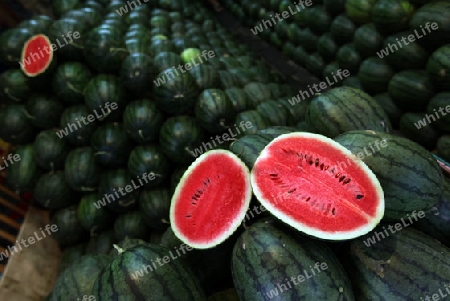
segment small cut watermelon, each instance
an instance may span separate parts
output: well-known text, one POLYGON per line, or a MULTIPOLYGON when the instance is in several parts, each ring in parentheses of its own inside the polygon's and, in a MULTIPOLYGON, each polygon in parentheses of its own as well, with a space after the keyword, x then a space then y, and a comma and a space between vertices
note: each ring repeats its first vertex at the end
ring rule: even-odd
POLYGON ((234 154, 226 150, 211 150, 198 157, 194 163, 186 170, 179 183, 172 198, 170 212, 170 222, 175 235, 182 241, 193 248, 202 249, 212 248, 226 240, 239 226, 242 221, 249 206, 251 197, 250 172, 243 162, 234 154))
POLYGON ((20 65, 22 70, 27 76, 31 77, 35 77, 42 73, 44 73, 50 65, 53 59, 53 50, 52 45, 48 37, 42 34, 38 34, 31 37, 24 45, 21 56, 20 65))

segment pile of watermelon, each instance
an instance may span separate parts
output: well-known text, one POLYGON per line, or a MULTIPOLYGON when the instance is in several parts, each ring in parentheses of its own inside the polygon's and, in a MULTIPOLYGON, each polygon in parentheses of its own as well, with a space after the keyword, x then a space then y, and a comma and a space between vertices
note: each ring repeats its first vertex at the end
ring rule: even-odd
POLYGON ((438 155, 450 162, 450 106, 447 113, 446 107, 450 104, 449 58, 450 48, 450 3, 446 1, 396 0, 329 0, 295 2, 287 0, 267 0, 256 3, 245 1, 224 1, 227 7, 247 27, 253 29, 259 36, 278 48, 292 60, 325 82, 327 78, 336 86, 346 86, 355 87, 369 93, 383 108, 388 114, 390 120, 405 136, 430 150, 437 150, 438 155), (336 76, 339 69, 349 71, 351 76, 343 79, 336 76), (279 21, 274 14, 288 11, 288 17, 279 21))
MULTIPOLYGON (((398 124, 387 107, 362 86, 343 85, 295 103, 291 100, 298 93, 246 46, 237 42, 202 1, 172 0, 129 1, 121 0, 60 0, 52 2, 56 20, 37 15, 0 35, 0 60, 11 68, 0 75, 0 101, 7 103, 0 111, 0 138, 16 146, 14 152, 21 158, 6 168, 8 185, 18 192, 31 191, 36 205, 51 210, 51 223, 57 225, 58 231, 51 234, 63 249, 58 279, 47 300, 170 300, 174 301, 291 300, 404 300, 446 293, 450 270, 450 181, 432 154, 418 143, 393 133, 398 124)), ((334 7, 339 13, 346 1, 334 1, 334 7)), ((251 4, 253 19, 262 4, 251 4)), ((386 77, 377 75, 369 78, 375 82, 386 77)))

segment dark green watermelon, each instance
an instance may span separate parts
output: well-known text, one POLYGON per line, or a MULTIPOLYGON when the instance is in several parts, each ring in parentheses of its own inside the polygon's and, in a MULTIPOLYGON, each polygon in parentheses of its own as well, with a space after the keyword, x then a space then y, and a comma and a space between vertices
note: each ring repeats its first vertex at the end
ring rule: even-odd
POLYGON ((196 103, 195 110, 195 115, 198 122, 204 129, 210 133, 220 133, 228 128, 234 119, 236 112, 234 109, 233 104, 222 90, 218 89, 207 89, 201 93, 196 103))
POLYGON ((37 164, 41 167, 48 170, 55 170, 63 168, 65 159, 69 151, 68 146, 65 140, 60 138, 57 134, 57 130, 52 129, 50 130, 45 130, 41 132, 37 135, 33 145, 34 153, 34 158, 37 164))
POLYGON ((89 122, 94 114, 90 111, 86 105, 75 105, 68 108, 62 113, 61 118, 60 125, 60 129, 57 133, 59 138, 63 138, 68 141, 71 145, 76 146, 85 146, 89 145, 92 134, 95 130, 97 126, 96 126, 95 122, 89 122))
POLYGON ((153 95, 156 101, 157 107, 166 113, 173 115, 177 115, 189 112, 192 110, 199 92, 199 88, 196 83, 194 78, 188 73, 179 71, 175 68, 168 68, 159 74, 154 81, 155 87, 153 91, 153 95))
POLYGON ((24 112, 28 119, 30 123, 34 126, 39 128, 46 129, 52 128, 58 126, 60 122, 60 117, 64 109, 63 104, 59 100, 54 97, 50 95, 38 94, 32 94, 28 99, 25 104, 24 108, 24 112))
POLYGON ((114 226, 114 230, 116 238, 120 241, 126 238, 143 239, 149 236, 150 230, 146 223, 145 223, 144 219, 142 215, 139 211, 133 211, 120 215, 115 221, 114 226))
POLYGON ((229 88, 224 90, 225 93, 231 101, 236 112, 240 112, 245 110, 249 108, 250 106, 250 101, 248 100, 248 96, 245 92, 245 90, 238 88, 229 88))
POLYGON ((21 69, 9 69, 0 74, 0 98, 14 102, 24 102, 31 94, 31 90, 28 83, 28 78, 21 69))
POLYGON ((126 169, 117 169, 115 170, 106 170, 100 175, 99 184, 99 200, 96 206, 106 206, 114 212, 121 213, 132 210, 135 206, 139 195, 140 189, 149 181, 148 177, 140 176, 136 178, 132 177, 126 169))
POLYGON ((109 122, 120 121, 122 117, 123 111, 127 102, 126 91, 119 78, 110 74, 100 74, 90 80, 86 87, 85 92, 85 103, 88 109, 91 111, 90 114, 94 114, 96 119, 109 122))
POLYGON ((137 95, 150 95, 151 86, 149 85, 151 81, 153 81, 158 73, 156 69, 150 56, 146 54, 142 53, 132 53, 123 61, 120 73, 121 77, 121 82, 128 90, 137 95))
POLYGON ((86 254, 104 254, 110 256, 111 256, 110 252, 114 249, 113 244, 117 243, 117 240, 114 233, 113 229, 109 229, 102 232, 97 235, 91 237, 88 242, 86 248, 86 254))
POLYGON ((45 208, 52 209, 58 209, 66 207, 73 205, 78 201, 77 196, 71 189, 65 179, 64 171, 52 171, 39 177, 36 183, 33 193, 34 198, 36 202, 45 208))
POLYGON ((3 169, 7 168, 7 174, 6 181, 7 185, 17 192, 32 191, 35 185, 36 181, 42 172, 39 168, 34 159, 34 150, 32 145, 23 145, 17 147, 12 154, 12 158, 14 159, 14 163, 7 166, 3 162, 2 167, 3 169))
POLYGON ((195 66, 189 70, 190 75, 195 79, 197 85, 201 90, 219 88, 220 84, 219 80, 219 76, 217 68, 211 65, 201 64, 203 65, 195 66))
POLYGON ((140 99, 132 102, 127 105, 123 116, 123 125, 127 133, 133 140, 139 144, 146 144, 152 142, 157 141, 160 127, 161 127, 164 121, 164 114, 157 108, 156 104, 148 99, 140 99))
POLYGON ((113 225, 114 221, 115 215, 105 207, 96 208, 95 204, 99 199, 99 193, 92 193, 83 196, 80 201, 77 208, 77 218, 83 228, 90 233, 91 236, 97 236, 100 232, 109 228, 113 225))
POLYGON ((183 64, 180 55, 174 52, 160 52, 153 58, 154 64, 159 73, 170 68, 175 68, 178 66, 183 64))
POLYGON ((169 176, 171 169, 171 164, 158 145, 152 145, 138 146, 132 150, 128 160, 128 169, 130 173, 133 177, 137 177, 146 174, 150 175, 150 180, 147 184, 143 185, 148 188, 157 186, 165 180, 169 176))
POLYGON ((54 53, 59 59, 67 61, 83 61, 83 51, 85 46, 85 32, 88 24, 77 19, 78 18, 70 17, 64 17, 58 20, 53 21, 48 30, 48 34, 50 41, 56 46, 52 46, 52 49, 57 49, 54 53), (67 34, 72 33, 72 42, 67 34))
POLYGON ((372 56, 376 53, 381 50, 384 38, 373 23, 369 23, 361 26, 355 31, 354 36, 353 43, 357 52, 364 58, 372 56))
POLYGON ((19 27, 15 28, 10 28, 4 31, 0 35, 0 45, 3 45, 0 49, 0 62, 2 62, 8 66, 12 67, 17 68, 17 63, 20 62, 23 46, 28 39, 32 37, 32 32, 27 28, 22 28, 19 27))
POLYGON ((139 210, 143 217, 145 222, 150 228, 159 230, 163 230, 170 226, 169 217, 170 206, 171 200, 171 194, 168 188, 157 188, 149 190, 145 190, 141 192, 138 202, 139 210))
POLYGON ((373 6, 371 12, 371 20, 377 27, 381 32, 386 33, 395 33, 404 30, 408 29, 409 21, 413 14, 415 9, 414 5, 413 5, 407 0, 397 1, 399 0, 378 0, 373 6))
POLYGON ((144 300, 152 298, 156 300, 191 301, 206 301, 205 293, 193 271, 181 260, 173 260, 169 257, 171 250, 158 245, 148 244, 143 245, 139 245, 125 251, 118 256, 114 258, 110 265, 100 274, 94 286, 93 293, 96 301, 109 301, 114 297, 130 301, 144 300), (157 258, 169 258, 168 263, 156 266, 151 264, 157 258), (115 281, 112 287, 111 276, 114 272, 115 281), (154 283, 158 283, 155 287, 154 283))
POLYGON ((188 164, 193 162, 200 149, 200 154, 203 153, 203 149, 206 145, 201 146, 201 143, 209 144, 210 148, 212 148, 212 142, 207 142, 205 133, 198 123, 195 118, 188 116, 182 115, 180 116, 172 117, 166 120, 160 129, 159 140, 159 145, 166 156, 172 161, 179 164, 188 164))
POLYGON ((124 128, 121 123, 108 123, 98 127, 93 134, 91 138, 91 147, 94 152, 95 160, 102 165, 113 168, 123 166, 126 162, 132 148, 132 144, 128 137, 124 128))
POLYGON ((34 140, 36 133, 36 129, 31 124, 25 113, 25 109, 23 105, 13 103, 8 105, 0 111, 0 138, 6 142, 16 145, 30 143, 34 140))
POLYGON ((82 257, 75 263, 66 269, 58 278, 55 283, 50 301, 60 301, 67 300, 69 296, 83 296, 83 298, 88 297, 92 295, 92 289, 95 281, 103 269, 107 267, 110 262, 110 257, 103 254, 89 254, 82 257))
POLYGON ((67 104, 71 105, 78 104, 83 104, 84 102, 85 89, 87 85, 92 77, 92 74, 89 68, 81 63, 77 62, 68 62, 58 66, 53 77, 52 83, 52 87, 53 91, 57 96, 60 100, 67 104))
POLYGON ((54 231, 52 229, 52 237, 54 237, 61 246, 67 246, 72 245, 78 243, 82 241, 88 237, 89 233, 82 227, 77 218, 77 206, 75 205, 56 210, 52 215, 50 219, 52 226, 58 230, 54 231))
POLYGON ((372 94, 382 93, 386 91, 390 80, 394 74, 394 71, 390 65, 384 60, 378 57, 374 56, 366 59, 362 62, 359 68, 358 75, 359 80, 360 80, 365 92, 372 94))
POLYGON ((450 67, 450 61, 449 57, 450 49, 450 45, 444 45, 436 50, 429 58, 426 66, 426 70, 431 77, 431 81, 435 87, 444 91, 450 91, 450 76, 448 71, 450 67))
POLYGON ((96 190, 99 179, 100 168, 96 162, 95 158, 94 151, 91 147, 81 147, 73 150, 67 155, 64 168, 66 180, 69 184, 73 190, 81 192, 91 192, 96 190))
POLYGON ((115 28, 106 28, 96 27, 87 33, 86 36, 84 48, 84 55, 89 66, 98 72, 104 73, 109 72, 113 72, 115 73, 119 71, 123 62, 129 53, 125 46, 122 36, 119 30, 115 28))

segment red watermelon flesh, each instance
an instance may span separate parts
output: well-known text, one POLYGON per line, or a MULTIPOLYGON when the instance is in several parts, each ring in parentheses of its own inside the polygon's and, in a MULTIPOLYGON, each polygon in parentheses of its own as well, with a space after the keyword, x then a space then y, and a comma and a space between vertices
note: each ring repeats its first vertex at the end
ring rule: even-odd
POLYGON ((280 136, 273 140, 261 153, 254 165, 251 176, 251 180, 253 191, 257 198, 268 211, 289 225, 305 233, 322 239, 337 240, 350 239, 370 232, 380 221, 384 214, 384 193, 377 178, 364 162, 357 158, 348 150, 333 140, 321 135, 308 133, 288 133, 280 136))
POLYGON ((44 35, 40 34, 32 37, 25 43, 22 53, 20 65, 21 65, 21 68, 26 75, 32 77, 36 76, 44 72, 48 67, 52 61, 53 57, 53 51, 52 46, 49 39, 44 35))
POLYGON ((171 226, 176 236, 185 243, 193 248, 204 249, 213 247, 224 241, 237 229, 244 218, 250 203, 251 195, 250 172, 243 162, 234 154, 225 150, 212 150, 200 156, 187 170, 180 181, 172 198, 170 213, 171 226))

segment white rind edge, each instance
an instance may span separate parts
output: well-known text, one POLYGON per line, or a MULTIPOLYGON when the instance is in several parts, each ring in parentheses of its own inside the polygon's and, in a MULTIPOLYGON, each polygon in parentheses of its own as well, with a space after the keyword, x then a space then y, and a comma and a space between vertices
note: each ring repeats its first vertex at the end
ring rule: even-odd
MULTIPOLYGON (((296 138, 313 138, 330 144, 343 154, 349 156, 357 165, 361 167, 371 180, 375 187, 377 195, 379 196, 379 204, 376 210, 376 214, 369 224, 366 224, 352 231, 347 231, 325 232, 309 226, 288 216, 274 206, 262 197, 261 191, 256 182, 256 177, 253 167, 251 174, 251 183, 253 190, 253 192, 260 203, 272 214, 283 222, 300 231, 308 235, 322 239, 335 241, 352 239, 366 234, 373 230, 380 222, 384 215, 385 207, 384 192, 379 181, 376 176, 368 166, 361 159, 354 159, 352 152, 332 139, 322 135, 304 132, 295 132, 293 133, 283 134, 274 139, 265 147, 261 153, 261 157, 263 158, 267 156, 267 148, 280 140, 296 138)), ((260 159, 258 158, 253 166, 257 166, 260 159)))
POLYGON ((44 34, 36 34, 31 37, 25 42, 22 50, 20 59, 22 63, 21 65, 20 63, 20 68, 25 75, 29 77, 35 77, 43 73, 48 69, 51 64, 53 60, 53 49, 51 46, 52 44, 49 38, 49 37, 44 34), (39 36, 44 37, 44 38, 50 46, 50 56, 48 65, 40 72, 35 74, 31 74, 26 71, 25 68, 24 59, 25 51, 26 47, 31 40, 34 39, 39 36))
POLYGON ((177 238, 190 247, 197 249, 208 249, 216 246, 220 244, 230 237, 238 228, 241 224, 250 205, 252 195, 252 191, 250 179, 250 172, 248 168, 242 160, 230 151, 218 149, 220 150, 211 150, 198 157, 189 167, 185 172, 179 182, 171 199, 170 214, 170 224, 173 231, 177 238), (180 192, 184 187, 184 179, 189 176, 194 169, 203 162, 206 157, 212 154, 221 154, 230 158, 243 169, 246 175, 245 178, 245 182, 246 190, 244 196, 244 204, 232 223, 229 226, 229 230, 220 235, 218 238, 207 243, 201 244, 189 241, 189 238, 183 235, 177 226, 174 219, 176 201, 179 197, 180 192))

